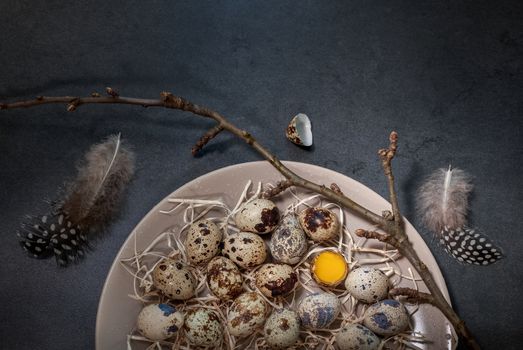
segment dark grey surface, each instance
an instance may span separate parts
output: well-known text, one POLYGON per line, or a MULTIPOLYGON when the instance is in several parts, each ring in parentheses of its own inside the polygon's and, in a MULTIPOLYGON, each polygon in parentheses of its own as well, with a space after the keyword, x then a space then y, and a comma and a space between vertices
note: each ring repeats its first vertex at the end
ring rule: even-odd
MULTIPOLYGON (((386 187, 375 150, 385 145, 390 129, 398 130, 401 140, 395 168, 404 215, 415 224, 431 248, 447 281, 453 304, 485 349, 522 349, 523 341, 521 264, 523 245, 521 215, 523 174, 522 96, 523 10, 521 1, 489 1, 401 2, 377 1, 328 2, 162 2, 88 1, 65 4, 59 1, 1 1, 0 6, 0 101, 15 100, 41 95, 85 95, 110 85, 126 96, 155 97, 163 90, 170 90, 200 104, 216 109, 250 132, 283 159, 312 163, 342 172, 386 196, 386 187), (506 259, 490 267, 461 266, 445 255, 414 214, 413 195, 424 175, 451 162, 475 175, 476 191, 472 200, 472 221, 505 249, 506 259), (292 145, 281 134, 289 119, 298 112, 307 113, 314 122, 315 147, 309 152, 292 145)), ((0 190, 1 308, 0 347, 6 349, 93 349, 97 306, 105 277, 121 244, 138 221, 163 197, 189 180, 223 166, 260 159, 249 147, 225 134, 212 142, 201 157, 193 158, 189 148, 212 123, 181 112, 125 106, 85 106, 69 115, 63 106, 46 106, 27 110, 0 112, 0 190), (75 163, 92 144, 117 131, 136 149, 138 170, 121 214, 106 236, 84 262, 66 269, 57 268, 54 260, 40 261, 25 257, 14 236, 24 215, 44 213, 47 199, 54 199, 62 183, 75 175, 75 163)))

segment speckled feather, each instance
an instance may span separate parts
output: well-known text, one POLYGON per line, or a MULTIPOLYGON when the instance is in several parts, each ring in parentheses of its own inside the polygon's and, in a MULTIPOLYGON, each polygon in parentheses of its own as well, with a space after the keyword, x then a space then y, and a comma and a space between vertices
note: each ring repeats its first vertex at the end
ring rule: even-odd
POLYGON ((134 154, 123 146, 119 135, 112 135, 104 142, 93 146, 86 154, 84 163, 80 166, 76 180, 67 185, 64 197, 59 201, 51 205, 50 213, 39 217, 31 217, 22 224, 22 228, 18 235, 21 239, 20 243, 30 256, 36 258, 47 258, 54 255, 59 266, 66 266, 84 256, 85 252, 89 248, 88 237, 101 232, 116 212, 123 193, 134 172, 134 154))

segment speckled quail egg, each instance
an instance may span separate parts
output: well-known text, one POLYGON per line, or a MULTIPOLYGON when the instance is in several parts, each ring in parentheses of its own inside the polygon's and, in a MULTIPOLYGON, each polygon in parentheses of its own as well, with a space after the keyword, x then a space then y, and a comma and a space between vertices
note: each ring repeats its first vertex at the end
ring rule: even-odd
POLYGON ((289 213, 283 217, 278 227, 274 231, 270 240, 269 247, 271 254, 276 261, 289 264, 295 264, 300 261, 307 251, 308 247, 307 238, 294 213, 289 213))
POLYGON ((242 294, 234 300, 229 310, 227 318, 227 326, 230 334, 236 337, 242 338, 252 334, 265 323, 268 308, 267 304, 259 294, 255 292, 247 292, 242 294))
POLYGON ((312 329, 320 329, 328 327, 336 318, 340 312, 341 304, 339 300, 335 295, 328 293, 315 293, 303 298, 298 307, 298 314, 302 324, 305 328, 312 329))
POLYGON ((218 254, 222 237, 222 233, 216 224, 209 220, 199 220, 190 225, 185 241, 185 245, 188 261, 193 264, 197 265, 208 261, 218 254))
POLYGON ((267 297, 275 297, 287 295, 293 291, 297 285, 298 279, 297 274, 291 266, 284 264, 274 264, 270 263, 262 266, 256 273, 255 283, 258 289, 267 297))
POLYGON ((224 241, 223 255, 231 260, 242 268, 251 268, 260 265, 265 261, 267 254, 265 243, 259 235, 249 232, 240 232, 238 233, 230 234, 224 241))
POLYGON ((142 335, 151 340, 158 341, 167 339, 175 335, 179 328, 182 327, 184 320, 183 314, 180 312, 173 306, 166 304, 151 304, 144 307, 139 314, 137 320, 137 329, 142 335))
POLYGON ((240 230, 262 234, 270 232, 274 230, 278 224, 280 217, 279 211, 276 205, 271 201, 267 199, 263 199, 255 199, 249 202, 244 203, 239 209, 235 217, 235 223, 240 230))
POLYGON ((341 329, 336 335, 336 345, 339 350, 378 350, 380 343, 380 339, 371 331, 367 328, 359 324, 348 324, 341 329))
POLYGON ((288 309, 275 309, 267 320, 264 327, 264 337, 267 344, 270 347, 274 349, 283 349, 291 346, 295 344, 299 337, 300 327, 300 321, 296 312, 288 309))
POLYGON ((389 336, 398 334, 407 329, 409 318, 407 310, 402 303, 392 299, 386 299, 388 300, 383 300, 372 305, 365 311, 363 323, 365 326, 378 335, 389 336))
POLYGON ((171 259, 166 259, 155 266, 153 273, 153 282, 154 286, 170 299, 179 300, 186 300, 190 298, 194 295, 197 284, 196 280, 194 276, 184 263, 171 259))
POLYGON ((317 207, 311 207, 302 211, 299 215, 299 222, 306 234, 314 241, 319 242, 335 239, 339 236, 340 230, 340 223, 336 214, 329 209, 317 207))
POLYGON ((209 288, 214 295, 222 300, 231 300, 235 298, 243 292, 242 284, 243 280, 242 276, 237 266, 230 260, 224 257, 219 256, 212 259, 207 266, 207 281, 209 288))
POLYGON ((388 284, 388 278, 381 270, 372 267, 362 266, 351 271, 345 281, 345 286, 346 288, 352 296, 360 301, 367 303, 372 303, 383 299, 387 297, 389 285, 388 284))
POLYGON ((186 337, 190 344, 197 346, 207 346, 217 347, 221 345, 223 337, 223 330, 222 325, 218 316, 214 311, 203 308, 189 310, 187 313, 184 326, 186 337))

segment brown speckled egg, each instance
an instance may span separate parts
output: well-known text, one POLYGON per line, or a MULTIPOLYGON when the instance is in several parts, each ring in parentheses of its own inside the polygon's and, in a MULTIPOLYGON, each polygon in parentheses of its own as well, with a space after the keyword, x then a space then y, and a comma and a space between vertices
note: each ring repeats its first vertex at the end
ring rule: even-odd
POLYGON ((190 344, 197 346, 207 346, 218 347, 221 345, 223 338, 223 329, 219 317, 214 311, 203 308, 189 310, 187 313, 184 326, 186 337, 190 344))
POLYGON ((336 295, 323 292, 309 295, 302 299, 298 307, 298 314, 302 324, 305 328, 312 329, 320 329, 327 328, 337 317, 341 309, 341 303, 336 295))
POLYGON ((336 345, 339 350, 378 350, 380 345, 380 339, 371 331, 367 328, 359 324, 348 324, 341 329, 336 335, 336 345))
POLYGON ((216 224, 209 220, 199 220, 190 225, 185 241, 184 247, 186 248, 187 258, 190 263, 195 265, 207 262, 217 255, 219 251, 222 238, 222 233, 216 224))
POLYGON ((177 300, 186 300, 194 296, 195 291, 197 284, 195 277, 183 262, 170 259, 166 259, 156 265, 153 271, 153 282, 154 286, 170 299, 177 300))
POLYGON ((252 268, 261 264, 266 260, 267 254, 265 243, 259 235, 249 232, 240 232, 238 233, 231 234, 224 239, 224 247, 222 252, 224 256, 228 258, 242 268, 252 268))
POLYGON ((297 274, 291 266, 284 264, 274 264, 270 263, 264 265, 256 271, 256 275, 255 282, 258 289, 267 297, 273 297, 284 296, 292 292, 296 287, 298 280, 297 274))
POLYGON ((340 233, 340 223, 336 214, 329 209, 316 207, 312 207, 304 210, 299 214, 299 222, 305 232, 310 238, 316 242, 321 242, 334 239, 337 239, 340 233))
POLYGON ((237 298, 234 301, 229 310, 229 313, 227 317, 227 326, 230 334, 236 337, 242 338, 252 334, 264 324, 268 310, 267 305, 261 296, 255 292, 247 292, 242 294, 237 298))
POLYGON ((288 309, 275 309, 266 322, 264 328, 264 337, 267 344, 270 347, 274 349, 283 349, 294 345, 299 338, 300 326, 300 321, 296 312, 288 309))
POLYGON ((289 213, 283 217, 278 227, 274 231, 270 239, 269 247, 271 254, 276 261, 289 264, 295 264, 299 262, 305 254, 307 252, 308 246, 307 238, 294 213, 289 213))
POLYGON ((390 336, 398 334, 402 332, 408 328, 409 315, 403 304, 393 299, 388 299, 376 303, 372 305, 365 311, 363 323, 365 326, 378 335, 386 336, 390 336))
POLYGON ((224 257, 219 256, 210 261, 207 267, 207 281, 209 288, 214 295, 222 300, 231 300, 235 298, 243 292, 242 284, 243 280, 242 276, 237 266, 230 260, 224 257))
POLYGON ((235 217, 235 221, 237 226, 240 230, 262 234, 270 232, 274 230, 278 224, 280 217, 279 210, 273 202, 267 199, 256 199, 243 204, 239 209, 235 217))
POLYGON ((167 304, 151 304, 144 307, 139 314, 137 320, 137 329, 142 335, 151 340, 158 341, 164 340, 174 336, 178 330, 184 324, 184 318, 182 313, 178 311, 175 307, 167 304))
POLYGON ((372 267, 362 266, 351 271, 347 277, 345 284, 346 288, 352 296, 360 301, 367 303, 372 303, 386 298, 388 293, 388 278, 381 270, 372 267))

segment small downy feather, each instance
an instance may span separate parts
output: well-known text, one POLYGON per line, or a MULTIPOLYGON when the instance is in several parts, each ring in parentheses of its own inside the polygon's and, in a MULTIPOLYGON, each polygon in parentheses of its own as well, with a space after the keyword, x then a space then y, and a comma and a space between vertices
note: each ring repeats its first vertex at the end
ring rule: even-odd
POLYGON ((39 217, 35 217, 22 224, 22 231, 18 234, 21 239, 20 244, 33 258, 46 258, 54 255, 59 265, 64 266, 79 259, 85 255, 85 250, 89 248, 88 237, 101 232, 117 211, 126 186, 131 179, 134 172, 134 154, 123 145, 119 135, 112 135, 104 142, 95 145, 86 153, 84 161, 78 170, 78 175, 74 181, 66 185, 65 194, 61 200, 52 205, 50 213, 39 217))
POLYGON ((488 265, 499 260, 502 256, 501 250, 485 235, 467 226, 467 213, 469 209, 468 199, 473 187, 470 176, 460 169, 449 167, 448 169, 440 168, 431 175, 420 188, 417 195, 417 209, 425 226, 437 236, 440 242, 449 254, 461 262, 478 265, 488 265))

